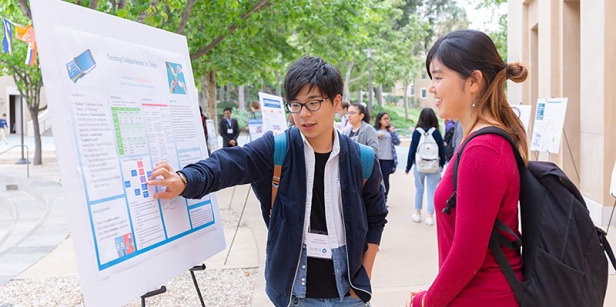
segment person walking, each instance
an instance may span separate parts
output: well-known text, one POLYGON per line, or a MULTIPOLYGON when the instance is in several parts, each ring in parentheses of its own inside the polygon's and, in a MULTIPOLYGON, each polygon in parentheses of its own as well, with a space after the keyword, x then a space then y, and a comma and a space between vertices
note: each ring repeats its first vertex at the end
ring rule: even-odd
MULTIPOLYGON (((456 206, 447 213, 443 212, 454 190, 452 179, 453 166, 448 168, 435 194, 439 264, 439 271, 434 281, 427 291, 412 292, 405 306, 518 306, 515 296, 500 267, 488 247, 495 220, 499 219, 518 236, 518 202, 520 191, 520 177, 514 153, 508 141, 500 135, 486 134, 473 138, 465 147, 463 155, 453 157, 451 163, 458 161, 456 206)), ((459 119, 466 137, 485 127, 495 126, 506 130, 515 141, 524 161, 528 160, 528 149, 525 130, 521 122, 508 103, 504 90, 507 79, 517 82, 524 82, 529 72, 522 63, 504 63, 490 37, 482 32, 474 30, 459 30, 447 34, 436 41, 427 54, 426 69, 432 81, 429 91, 434 95, 440 117, 459 119)), ((522 259, 520 254, 512 249, 504 248, 503 252, 516 277, 522 282, 522 259)))
POLYGON ((237 141, 239 134, 239 126, 237 120, 231 117, 232 115, 232 109, 229 107, 225 107, 223 113, 223 117, 219 123, 219 132, 223 139, 223 147, 233 147, 238 145, 237 141))
POLYGON ((180 195, 187 198, 198 198, 227 187, 250 183, 261 204, 262 214, 268 230, 265 268, 266 292, 274 306, 366 306, 372 296, 370 277, 388 212, 385 204, 381 173, 375 155, 371 175, 362 187, 363 179, 359 145, 334 129, 334 118, 342 100, 343 84, 342 77, 337 69, 320 58, 305 57, 293 63, 286 74, 284 86, 288 110, 292 115, 297 127, 286 129, 286 154, 280 175, 279 190, 272 204, 272 183, 268 178, 274 177, 274 136, 271 131, 242 147, 224 148, 214 152, 210 158, 191 164, 176 172, 165 162, 157 163, 147 184, 164 186, 166 190, 154 194, 155 198, 170 199, 180 195))
POLYGON ((415 211, 412 216, 412 220, 417 223, 422 221, 421 213, 423 205, 424 190, 427 189, 427 216, 424 223, 429 226, 434 225, 434 194, 437 186, 441 178, 442 169, 445 163, 445 152, 444 141, 439 129, 439 122, 434 111, 430 108, 424 108, 421 112, 413 133, 405 171, 407 175, 414 164, 415 199, 415 211))
POLYGON ((343 133, 359 143, 372 147, 378 155, 378 143, 375 129, 369 124, 370 120, 370 116, 368 111, 362 104, 351 104, 347 113, 348 121, 348 125, 343 129, 343 133))
POLYGON ((381 170, 383 177, 383 181, 385 188, 385 200, 387 201, 390 187, 389 178, 391 174, 395 172, 398 163, 395 145, 400 145, 400 140, 397 132, 394 126, 390 124, 390 115, 386 112, 380 112, 376 117, 374 126, 377 135, 379 148, 378 153, 381 170))
POLYGON ((0 119, 0 140, 4 141, 6 146, 7 144, 8 146, 8 140, 7 142, 5 134, 8 129, 8 124, 6 118, 6 114, 2 114, 2 116, 0 119))

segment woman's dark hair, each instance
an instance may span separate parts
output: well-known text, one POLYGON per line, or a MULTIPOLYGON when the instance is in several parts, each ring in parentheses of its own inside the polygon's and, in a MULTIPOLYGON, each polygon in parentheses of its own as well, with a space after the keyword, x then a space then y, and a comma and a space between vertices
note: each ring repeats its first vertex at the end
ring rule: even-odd
POLYGON ((364 114, 363 121, 369 124, 370 122, 370 115, 368 110, 364 105, 360 104, 354 104, 356 103, 352 104, 349 106, 354 106, 358 108, 359 112, 359 114, 364 114))
POLYGON ((492 125, 505 129, 514 139, 523 158, 527 161, 528 146, 526 140, 526 134, 523 124, 508 103, 504 89, 505 81, 509 79, 517 83, 524 81, 528 75, 528 70, 524 65, 518 62, 505 64, 499 54, 493 42, 487 34, 474 30, 457 30, 449 33, 439 38, 429 50, 426 60, 426 70, 431 79, 430 64, 435 58, 448 68, 456 72, 464 79, 469 78, 474 71, 480 71, 483 79, 483 88, 473 104, 474 121, 470 127, 465 127, 465 135, 468 135, 480 120, 492 125), (487 112, 496 122, 484 116, 487 112))
POLYGON ((439 130, 439 122, 437 117, 434 111, 430 108, 424 108, 420 113, 419 118, 415 127, 416 128, 428 128, 428 129, 433 127, 437 130, 439 130))
POLYGON ((343 91, 343 81, 338 69, 320 58, 312 57, 307 56, 293 63, 289 69, 286 75, 284 84, 285 94, 287 102, 294 101, 301 90, 305 85, 309 84, 309 90, 311 90, 316 86, 324 98, 329 98, 332 102, 336 95, 342 95, 343 91))
MULTIPOLYGON (((375 119, 374 129, 379 130, 381 129, 381 120, 384 115, 388 115, 388 113, 383 111, 383 112, 378 113, 375 119)), ((388 127, 383 127, 383 129, 386 129, 388 127)))

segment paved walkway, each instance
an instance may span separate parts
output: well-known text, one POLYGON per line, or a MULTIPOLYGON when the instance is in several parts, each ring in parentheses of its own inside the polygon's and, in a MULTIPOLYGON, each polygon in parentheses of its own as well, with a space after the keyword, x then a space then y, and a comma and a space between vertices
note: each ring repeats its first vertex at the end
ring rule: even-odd
MULTIPOLYGON (((429 286, 437 272, 437 257, 435 227, 411 222, 414 194, 413 177, 403 173, 404 163, 400 164, 396 173, 391 176, 390 212, 380 248, 373 271, 374 306, 403 306, 410 289, 424 289, 429 286)), ((53 140, 49 137, 44 137, 43 144, 44 152, 43 157, 44 165, 31 167, 29 180, 25 176, 25 166, 6 162, 0 162, 0 178, 17 178, 21 185, 38 188, 48 201, 48 213, 41 218, 44 222, 28 224, 35 230, 29 232, 25 230, 20 233, 28 236, 29 247, 12 248, 13 254, 0 251, 0 278, 36 279, 65 276, 78 277, 72 241, 68 233, 68 221, 58 174, 59 169, 55 159, 53 140), (29 259, 22 258, 30 251, 37 251, 40 256, 29 259)), ((265 294, 263 271, 265 255, 266 229, 262 220, 258 202, 246 185, 223 190, 217 193, 220 208, 229 208, 239 214, 247 202, 240 227, 226 263, 227 250, 204 262, 208 268, 216 269, 233 268, 258 268, 257 277, 251 306, 271 306, 265 294)), ((611 274, 605 306, 616 306, 616 286, 615 275, 611 274)), ((3 224, 2 214, 11 210, 0 211, 0 249, 3 245, 2 236, 7 233, 7 223, 3 224)), ((233 237, 234 227, 226 227, 225 235, 229 245, 233 237)), ((408 147, 399 147, 399 157, 406 157, 408 147)), ((16 157, 5 154, 0 156, 0 161, 11 160, 16 157)), ((616 246, 616 235, 611 235, 612 246, 616 246)), ((197 302, 185 302, 193 306, 197 302)), ((4 145, 0 145, 1 153, 4 145)), ((0 285, 4 282, 0 279, 0 285)))

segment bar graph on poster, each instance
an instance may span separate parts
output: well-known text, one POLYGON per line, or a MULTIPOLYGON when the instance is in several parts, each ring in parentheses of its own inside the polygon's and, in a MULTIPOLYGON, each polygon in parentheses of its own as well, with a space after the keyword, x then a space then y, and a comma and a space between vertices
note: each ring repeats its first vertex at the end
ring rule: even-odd
POLYGON ((156 163, 164 160, 175 170, 208 156, 187 45, 185 37, 60 1, 32 0, 32 7, 42 71, 63 182, 68 204, 73 238, 85 301, 88 306, 112 306, 126 304, 226 248, 216 197, 213 193, 201 199, 185 199, 181 197, 166 201, 153 199, 158 187, 145 184, 156 163))

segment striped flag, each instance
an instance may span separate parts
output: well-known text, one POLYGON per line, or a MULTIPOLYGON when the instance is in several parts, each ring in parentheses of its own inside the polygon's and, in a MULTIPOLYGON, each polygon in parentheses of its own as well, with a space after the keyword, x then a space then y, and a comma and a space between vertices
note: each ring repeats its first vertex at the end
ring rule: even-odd
POLYGON ((13 54, 12 45, 12 36, 11 25, 10 21, 7 20, 3 18, 4 35, 3 42, 4 51, 10 54, 11 55, 13 54))
POLYGON ((33 66, 35 65, 37 53, 37 49, 34 31, 33 27, 30 24, 25 27, 15 26, 16 32, 16 38, 25 42, 29 44, 25 63, 28 65, 33 66))

